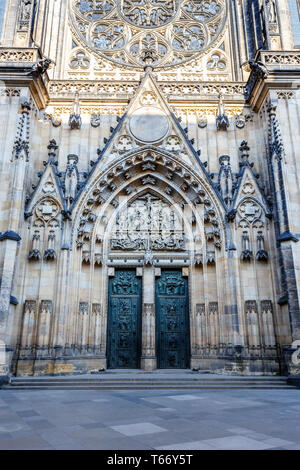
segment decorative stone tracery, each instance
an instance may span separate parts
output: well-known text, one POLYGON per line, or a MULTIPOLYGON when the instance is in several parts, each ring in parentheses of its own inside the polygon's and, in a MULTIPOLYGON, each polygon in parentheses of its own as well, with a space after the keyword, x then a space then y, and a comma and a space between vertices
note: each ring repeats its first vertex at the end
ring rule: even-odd
MULTIPOLYGON (((185 0, 124 0, 120 1, 112 0, 97 1, 89 0, 70 0, 70 13, 74 30, 78 40, 87 45, 97 53, 104 57, 117 63, 140 67, 146 60, 157 66, 165 66, 176 65, 192 58, 208 49, 215 41, 223 30, 226 19, 227 11, 226 0, 191 1, 185 0)), ((223 68, 224 61, 218 61, 218 69, 223 68)))

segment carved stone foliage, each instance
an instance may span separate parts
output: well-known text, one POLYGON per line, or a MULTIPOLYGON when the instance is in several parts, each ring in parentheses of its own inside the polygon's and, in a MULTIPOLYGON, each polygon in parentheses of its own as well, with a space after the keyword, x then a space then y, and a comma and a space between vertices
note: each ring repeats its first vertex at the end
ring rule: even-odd
MULTIPOLYGON (((211 47, 223 30, 227 13, 225 0, 212 0, 191 2, 187 0, 126 0, 119 2, 112 0, 97 1, 89 0, 71 0, 70 5, 70 14, 75 35, 80 42, 87 45, 100 55, 117 63, 139 67, 147 61, 156 65, 163 66, 177 64, 192 58, 211 47)), ((220 61, 217 67, 222 68, 224 62, 220 61)))
POLYGON ((171 207, 167 203, 156 197, 150 194, 147 194, 137 199, 126 207, 122 207, 117 216, 116 223, 112 230, 112 236, 110 246, 112 250, 145 250, 150 249, 155 251, 164 250, 178 251, 184 249, 184 240, 183 223, 176 211, 176 209, 171 207))

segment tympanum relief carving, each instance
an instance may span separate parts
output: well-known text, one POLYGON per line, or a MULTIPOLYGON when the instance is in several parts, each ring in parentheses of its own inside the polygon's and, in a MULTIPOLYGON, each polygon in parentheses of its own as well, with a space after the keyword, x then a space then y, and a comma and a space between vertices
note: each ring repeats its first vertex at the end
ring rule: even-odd
POLYGON ((110 244, 111 250, 121 250, 144 251, 148 250, 159 251, 180 251, 185 249, 184 231, 183 222, 175 208, 171 206, 157 197, 149 194, 140 197, 120 210, 117 215, 115 225, 113 226, 110 244))

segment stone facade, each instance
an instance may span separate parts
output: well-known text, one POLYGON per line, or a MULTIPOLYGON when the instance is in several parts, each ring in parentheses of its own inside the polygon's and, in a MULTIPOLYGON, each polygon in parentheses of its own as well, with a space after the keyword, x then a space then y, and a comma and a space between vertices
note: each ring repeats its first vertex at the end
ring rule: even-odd
MULTIPOLYGON (((158 295, 180 296, 182 292, 171 278, 169 292, 159 291, 158 280, 170 269, 188 281, 186 337, 188 344, 188 367, 221 373, 269 375, 299 373, 300 317, 300 186, 298 178, 300 83, 300 52, 294 46, 288 0, 236 0, 155 2, 59 0, 54 2, 22 0, 7 0, 0 49, 1 177, 0 210, 0 336, 2 347, 0 376, 81 373, 107 368, 110 337, 110 318, 113 296, 118 296, 116 271, 129 269, 141 285, 137 350, 139 367, 150 371, 158 366, 159 349, 158 295)), ((124 283, 122 295, 133 299, 133 288, 124 283)), ((171 302, 167 314, 173 315, 171 302)))

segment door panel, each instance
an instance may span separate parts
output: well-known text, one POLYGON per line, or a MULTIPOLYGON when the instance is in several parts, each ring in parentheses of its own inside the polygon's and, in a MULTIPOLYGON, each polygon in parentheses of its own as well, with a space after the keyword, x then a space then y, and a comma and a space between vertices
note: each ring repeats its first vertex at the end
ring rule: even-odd
POLYGON ((163 270, 160 278, 156 280, 156 340, 158 368, 188 368, 190 360, 189 324, 188 293, 188 283, 187 279, 182 277, 181 270, 163 270))
POLYGON ((142 286, 141 279, 136 277, 136 270, 115 270, 115 277, 110 279, 109 284, 108 319, 108 346, 107 350, 108 368, 138 368, 140 363, 141 349, 141 293, 142 286))

